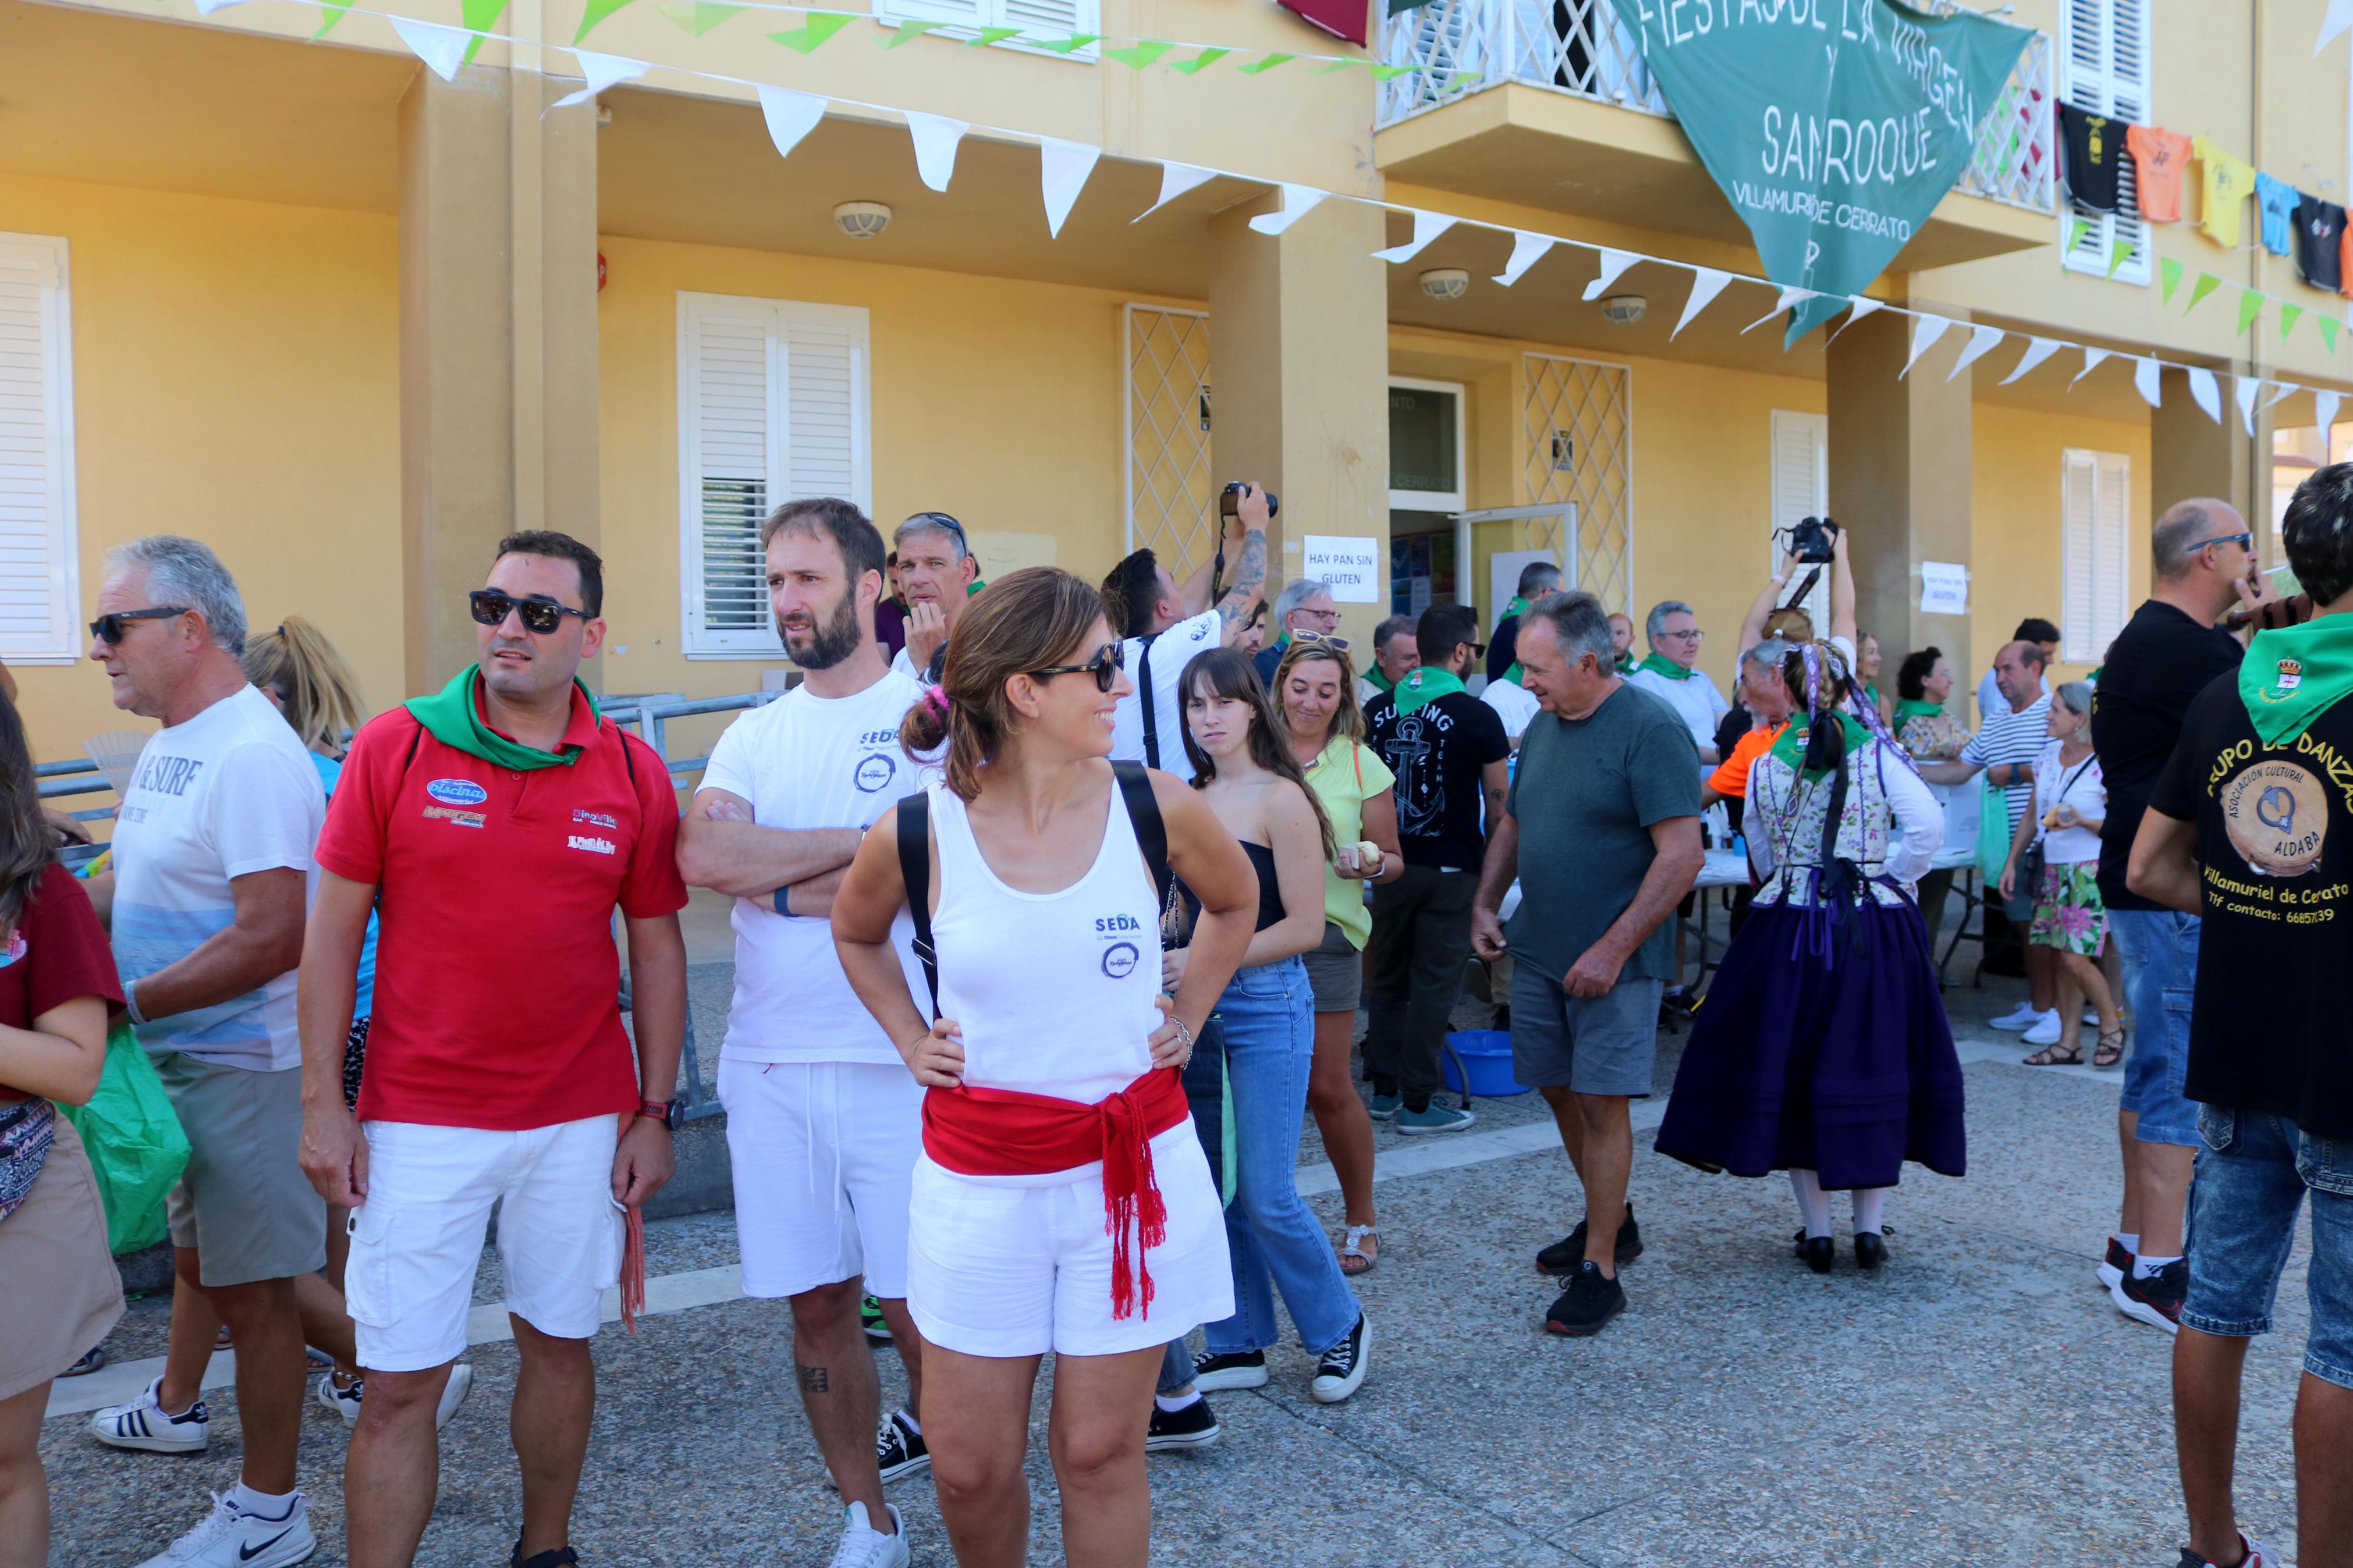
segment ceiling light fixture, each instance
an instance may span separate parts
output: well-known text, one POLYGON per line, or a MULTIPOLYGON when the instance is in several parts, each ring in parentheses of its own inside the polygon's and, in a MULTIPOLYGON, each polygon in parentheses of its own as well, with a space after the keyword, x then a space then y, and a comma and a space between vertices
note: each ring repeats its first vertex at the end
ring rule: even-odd
POLYGON ((1603 315, 1609 321, 1620 325, 1631 325, 1642 320, 1646 312, 1647 303, 1645 297, 1635 295, 1616 295, 1604 298, 1601 302, 1603 315))
POLYGON ((1439 268, 1422 272, 1419 279, 1419 285, 1424 293, 1434 300, 1444 301, 1459 300, 1467 294, 1470 279, 1468 272, 1461 268, 1439 268))
POLYGON ((853 200, 837 205, 831 213, 835 223, 846 236, 855 240, 871 239, 880 236, 889 226, 892 217, 892 209, 885 204, 853 200))

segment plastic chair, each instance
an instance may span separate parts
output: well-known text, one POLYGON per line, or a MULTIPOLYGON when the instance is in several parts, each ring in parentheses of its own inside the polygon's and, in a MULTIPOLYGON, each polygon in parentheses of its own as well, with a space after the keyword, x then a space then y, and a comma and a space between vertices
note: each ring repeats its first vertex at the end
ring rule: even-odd
POLYGON ((87 739, 84 743, 85 750, 119 796, 127 795, 137 760, 150 736, 148 731, 118 731, 106 732, 87 739))

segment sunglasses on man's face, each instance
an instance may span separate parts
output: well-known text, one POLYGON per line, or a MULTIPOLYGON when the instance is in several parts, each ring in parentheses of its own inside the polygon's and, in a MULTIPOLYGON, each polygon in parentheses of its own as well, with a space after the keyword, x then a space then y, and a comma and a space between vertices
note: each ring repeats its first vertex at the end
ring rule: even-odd
POLYGON ((1119 673, 1124 667, 1124 646, 1115 641, 1103 645, 1092 658, 1083 663, 1050 666, 1027 672, 1034 679, 1044 679, 1071 673, 1087 673, 1092 675, 1099 691, 1107 693, 1113 689, 1119 673))
POLYGON ((100 615, 88 625, 92 637, 111 647, 121 645, 127 632, 126 622, 168 619, 189 612, 185 606, 160 606, 144 609, 100 615))
POLYGON ((518 598, 498 589, 471 590, 469 596, 471 617, 479 624, 492 627, 502 626, 510 614, 518 614, 525 629, 539 636, 555 632, 565 615, 589 619, 588 612, 565 605, 547 595, 536 595, 518 598))

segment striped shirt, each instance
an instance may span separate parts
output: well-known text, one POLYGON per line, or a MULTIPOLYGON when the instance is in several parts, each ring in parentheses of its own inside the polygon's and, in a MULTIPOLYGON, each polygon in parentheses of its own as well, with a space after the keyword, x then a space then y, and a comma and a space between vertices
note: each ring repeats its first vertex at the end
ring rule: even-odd
MULTIPOLYGON (((1984 768, 2003 764, 2032 764, 2050 742, 2046 721, 2052 699, 2044 694, 2023 710, 1989 713, 1960 753, 1960 761, 1984 768)), ((2032 804, 2035 792, 2031 781, 2003 787, 2007 795, 2009 824, 2013 835, 2021 817, 2032 804)))

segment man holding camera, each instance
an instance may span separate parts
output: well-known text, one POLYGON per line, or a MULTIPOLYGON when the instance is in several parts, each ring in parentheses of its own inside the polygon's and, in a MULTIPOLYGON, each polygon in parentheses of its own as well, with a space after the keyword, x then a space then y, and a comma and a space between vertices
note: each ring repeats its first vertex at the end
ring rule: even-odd
POLYGON ((1107 603, 1112 607, 1133 689, 1116 701, 1112 758, 1139 761, 1188 781, 1193 772, 1183 744, 1183 718, 1177 690, 1182 671, 1195 653, 1236 641, 1263 595, 1267 552, 1265 531, 1274 511, 1275 499, 1256 484, 1239 481, 1227 486, 1225 524, 1219 557, 1233 556, 1234 583, 1214 606, 1208 603, 1217 562, 1205 563, 1181 588, 1147 547, 1119 562, 1102 586, 1107 603))

